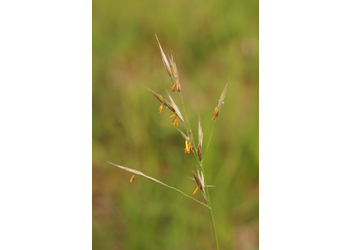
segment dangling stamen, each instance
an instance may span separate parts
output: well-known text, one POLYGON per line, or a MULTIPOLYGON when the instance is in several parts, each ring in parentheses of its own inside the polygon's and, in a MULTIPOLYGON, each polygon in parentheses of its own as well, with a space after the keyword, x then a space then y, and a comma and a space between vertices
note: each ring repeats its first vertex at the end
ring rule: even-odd
POLYGON ((212 119, 213 122, 214 118, 215 120, 218 115, 219 111, 219 110, 216 106, 214 112, 212 119))
POLYGON ((186 145, 186 148, 184 150, 186 154, 190 154, 191 145, 186 141, 188 140, 185 141, 186 145))
POLYGON ((196 188, 193 192, 193 196, 194 195, 198 192, 199 187, 197 183, 196 188))
POLYGON ((169 117, 171 118, 175 117, 173 121, 173 125, 176 126, 178 126, 178 116, 177 118, 176 114, 174 114, 169 117))
POLYGON ((172 92, 175 92, 175 89, 179 90, 178 86, 178 82, 175 82, 173 86, 171 88, 172 92))

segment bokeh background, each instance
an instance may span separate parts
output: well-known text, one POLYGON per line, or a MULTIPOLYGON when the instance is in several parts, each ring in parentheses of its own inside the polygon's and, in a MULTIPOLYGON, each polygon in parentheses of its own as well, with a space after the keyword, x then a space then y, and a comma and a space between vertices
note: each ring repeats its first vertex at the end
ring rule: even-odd
MULTIPOLYGON (((157 34, 165 52, 172 51, 178 67, 186 110, 197 140, 198 113, 200 112, 204 135, 204 149, 207 144, 212 127, 211 117, 225 84, 229 78, 225 103, 222 107, 204 165, 208 183, 216 186, 210 190, 214 215, 221 249, 259 249, 259 5, 257 0, 215 1, 139 1, 101 0, 93 1, 92 26, 92 78, 92 229, 93 249, 216 249, 209 212, 205 207, 171 190, 137 176, 133 183, 129 183, 130 174, 108 164, 107 161, 134 168, 191 194, 195 187, 190 170, 195 167, 196 161, 194 155, 184 155, 184 140, 171 123, 169 110, 165 109, 162 114, 158 114, 159 103, 143 86, 149 87, 166 97, 166 90, 170 91, 171 82, 163 65, 155 36, 157 34)), ((181 108, 179 96, 172 94, 174 100, 181 108)), ((203 200, 199 192, 195 198, 203 200)))

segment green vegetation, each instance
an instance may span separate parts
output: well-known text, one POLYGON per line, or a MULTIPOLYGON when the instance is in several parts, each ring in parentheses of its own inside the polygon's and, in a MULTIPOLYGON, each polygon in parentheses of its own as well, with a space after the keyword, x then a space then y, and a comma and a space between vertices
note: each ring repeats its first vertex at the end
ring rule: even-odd
MULTIPOLYGON (((169 112, 158 113, 159 103, 143 86, 148 87, 165 96, 172 84, 162 62, 155 36, 156 32, 166 54, 172 49, 180 76, 182 93, 188 117, 197 141, 198 111, 200 114, 204 137, 203 148, 207 145, 213 123, 211 119, 222 90, 229 78, 227 92, 205 160, 206 177, 209 184, 216 185, 209 190, 221 249, 258 249, 259 205, 259 101, 258 14, 259 10, 258 1, 223 2, 183 1, 117 1, 104 0, 93 2, 92 44, 93 48, 92 123, 92 185, 93 207, 92 222, 93 249, 216 249, 207 208, 173 191, 137 176, 134 182, 129 182, 131 175, 107 163, 108 161, 139 170, 192 196, 194 188, 192 172, 198 161, 191 155, 184 154, 184 140, 172 124, 169 112)), ((179 96, 173 95, 174 100, 181 108, 179 96)), ((195 198, 205 201, 198 192, 195 198)))

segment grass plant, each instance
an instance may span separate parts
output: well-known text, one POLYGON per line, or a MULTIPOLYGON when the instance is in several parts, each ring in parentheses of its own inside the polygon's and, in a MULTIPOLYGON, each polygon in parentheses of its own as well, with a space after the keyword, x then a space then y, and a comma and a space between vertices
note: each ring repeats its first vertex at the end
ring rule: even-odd
POLYGON ((177 93, 181 100, 182 109, 184 116, 182 114, 178 106, 167 90, 168 99, 148 88, 146 89, 161 103, 158 112, 163 114, 163 108, 166 107, 171 113, 170 117, 173 125, 184 139, 185 143, 184 154, 193 154, 197 162, 195 168, 191 170, 195 188, 191 196, 177 188, 164 183, 153 177, 147 175, 140 171, 110 162, 108 163, 132 174, 129 182, 133 182, 136 176, 142 177, 173 190, 174 190, 188 198, 208 208, 211 219, 216 247, 216 249, 219 249, 219 245, 211 201, 210 199, 209 188, 214 186, 206 184, 208 183, 205 172, 204 161, 215 127, 216 122, 222 107, 226 94, 228 82, 225 86, 219 98, 218 105, 214 108, 214 112, 211 120, 213 124, 210 136, 204 152, 202 152, 203 146, 203 133, 200 115, 198 115, 198 141, 196 145, 192 128, 188 118, 182 93, 181 85, 179 75, 174 57, 171 53, 170 56, 166 56, 159 41, 157 35, 156 38, 161 54, 162 61, 171 80, 171 85, 170 89, 174 94, 177 93), (199 190, 202 195, 204 202, 194 198, 199 190), (183 128, 179 130, 179 120, 183 128))

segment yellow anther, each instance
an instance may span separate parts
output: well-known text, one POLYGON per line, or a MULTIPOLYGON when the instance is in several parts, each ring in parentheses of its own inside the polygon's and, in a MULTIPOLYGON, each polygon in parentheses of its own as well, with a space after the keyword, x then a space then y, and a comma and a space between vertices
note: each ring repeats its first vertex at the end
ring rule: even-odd
POLYGON ((179 82, 175 82, 173 86, 171 88, 172 92, 176 92, 175 91, 176 88, 179 92, 178 83, 179 82))
POLYGON ((191 146, 187 141, 186 139, 185 144, 186 142, 186 148, 184 150, 186 154, 190 154, 191 146))
POLYGON ((197 185, 196 184, 196 188, 193 192, 193 195, 195 195, 198 191, 199 186, 197 185))
POLYGON ((173 125, 176 126, 178 126, 178 117, 176 116, 173 121, 173 125))
POLYGON ((219 111, 217 107, 215 107, 214 113, 212 119, 213 122, 214 118, 215 120, 218 115, 219 111))
POLYGON ((175 117, 173 121, 173 125, 176 126, 178 126, 178 116, 177 118, 176 114, 174 114, 169 117, 171 118, 175 117))

